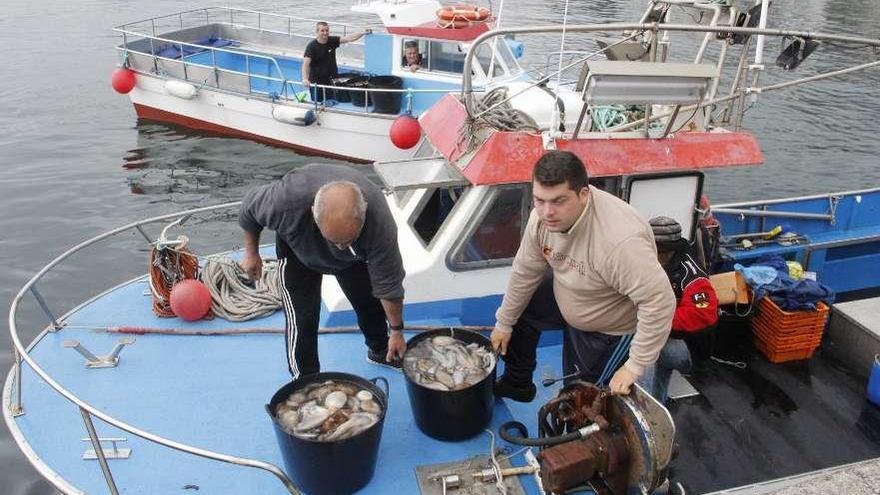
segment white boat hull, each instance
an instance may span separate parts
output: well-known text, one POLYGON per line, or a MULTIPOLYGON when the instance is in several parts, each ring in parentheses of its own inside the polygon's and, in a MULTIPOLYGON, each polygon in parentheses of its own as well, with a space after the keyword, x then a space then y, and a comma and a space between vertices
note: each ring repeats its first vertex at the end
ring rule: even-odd
MULTIPOLYGON (((359 162, 386 161, 410 158, 415 149, 403 150, 396 148, 389 139, 389 131, 395 116, 359 113, 329 108, 318 112, 317 122, 309 126, 300 126, 281 122, 273 118, 273 110, 278 104, 256 97, 250 98, 219 91, 208 87, 200 88, 197 94, 190 99, 184 99, 167 93, 164 79, 138 74, 138 84, 129 94, 138 116, 145 119, 167 122, 201 130, 250 139, 274 145, 292 148, 300 152, 359 162)), ((295 105, 306 109, 314 108, 311 103, 295 105)))

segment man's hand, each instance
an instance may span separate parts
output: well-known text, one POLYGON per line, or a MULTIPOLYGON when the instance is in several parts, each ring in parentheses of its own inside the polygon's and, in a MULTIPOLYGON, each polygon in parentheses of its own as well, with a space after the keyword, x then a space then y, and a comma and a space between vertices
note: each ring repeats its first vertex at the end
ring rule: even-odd
POLYGON ((251 253, 245 252, 245 253, 240 263, 241 267, 252 281, 256 281, 260 279, 262 274, 262 260, 258 253, 251 253))
POLYGON ((612 377, 609 383, 609 388, 614 395, 629 395, 631 387, 636 381, 638 377, 624 366, 622 366, 612 377))
POLYGON ((386 361, 391 362, 402 359, 406 350, 406 342, 401 331, 396 331, 392 330, 388 339, 388 352, 386 356, 386 361))
POLYGON ((501 355, 506 355, 509 343, 513 333, 502 329, 500 329, 497 323, 490 336, 491 343, 494 350, 501 355))

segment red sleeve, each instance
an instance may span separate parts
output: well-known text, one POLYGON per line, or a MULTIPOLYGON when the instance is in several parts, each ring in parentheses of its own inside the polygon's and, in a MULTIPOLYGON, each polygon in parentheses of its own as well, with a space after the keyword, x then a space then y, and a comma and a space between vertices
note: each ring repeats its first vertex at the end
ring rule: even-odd
POLYGON ((717 296, 708 279, 703 276, 692 281, 684 290, 682 296, 678 302, 672 324, 672 331, 685 332, 697 332, 716 324, 718 319, 718 303, 717 296))

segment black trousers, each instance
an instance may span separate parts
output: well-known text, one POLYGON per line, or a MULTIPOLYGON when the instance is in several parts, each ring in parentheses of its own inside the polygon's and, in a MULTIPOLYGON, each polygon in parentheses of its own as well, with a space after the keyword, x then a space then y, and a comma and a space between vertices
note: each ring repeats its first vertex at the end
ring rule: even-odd
MULTIPOLYGON (((294 379, 320 371, 317 340, 321 306, 321 283, 323 274, 304 265, 288 246, 280 239, 276 239, 276 254, 279 261, 279 272, 283 289, 282 300, 285 319, 285 340, 290 373, 294 379)), ((335 274, 337 281, 356 313, 358 325, 364 335, 366 345, 375 352, 387 353, 387 324, 384 310, 379 300, 372 295, 372 289, 366 263, 358 263, 335 274)))
POLYGON ((541 332, 550 329, 563 329, 563 367, 564 375, 574 375, 564 381, 568 382, 578 379, 584 380, 604 386, 613 374, 625 361, 631 336, 615 336, 593 331, 583 331, 569 326, 562 316, 554 296, 552 272, 548 272, 514 327, 513 332, 504 361, 505 365, 504 380, 515 386, 527 386, 532 380, 532 376, 536 367, 536 351, 541 332))

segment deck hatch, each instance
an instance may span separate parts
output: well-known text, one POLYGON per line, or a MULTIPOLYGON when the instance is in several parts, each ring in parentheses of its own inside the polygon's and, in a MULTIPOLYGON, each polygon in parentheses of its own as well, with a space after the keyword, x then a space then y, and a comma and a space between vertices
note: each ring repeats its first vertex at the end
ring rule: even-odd
POLYGON ((430 187, 448 187, 469 185, 469 181, 463 176, 443 158, 436 158, 418 159, 376 163, 372 165, 385 187, 392 191, 400 191, 430 187))

